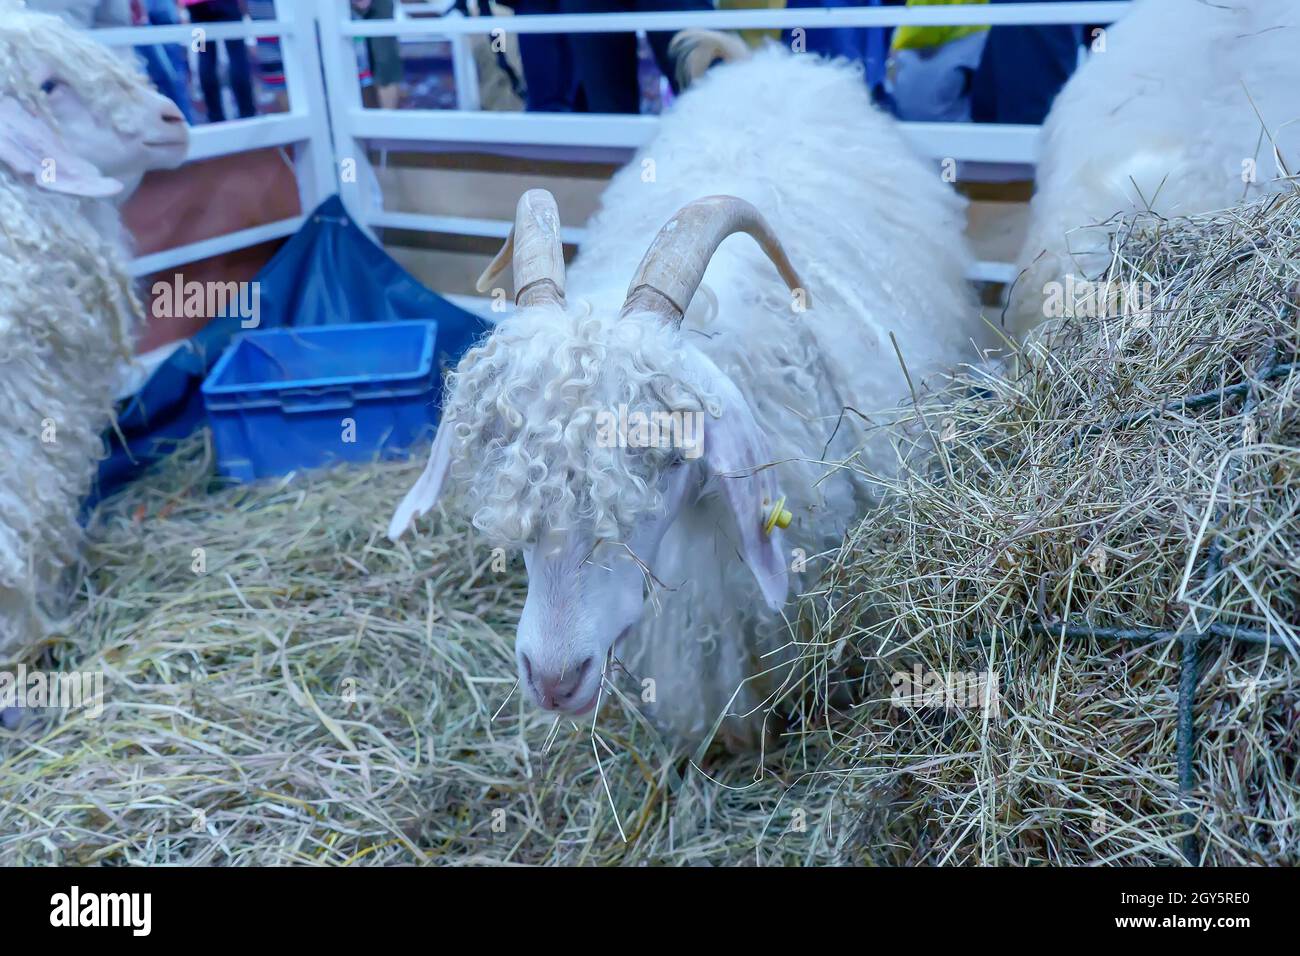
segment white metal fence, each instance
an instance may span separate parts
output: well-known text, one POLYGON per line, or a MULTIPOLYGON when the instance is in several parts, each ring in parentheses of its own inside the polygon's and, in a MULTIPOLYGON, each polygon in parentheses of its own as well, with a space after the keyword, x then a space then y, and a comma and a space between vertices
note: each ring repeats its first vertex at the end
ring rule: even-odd
MULTIPOLYGON (((368 162, 368 144, 375 140, 490 152, 535 147, 578 153, 595 148, 632 151, 652 138, 658 119, 652 116, 477 112, 477 84, 465 41, 472 35, 574 32, 622 32, 700 27, 731 29, 971 25, 1001 25, 1111 23, 1127 12, 1132 3, 1095 0, 1085 2, 985 4, 952 6, 726 10, 635 14, 583 14, 505 17, 463 17, 444 3, 409 5, 393 20, 352 20, 349 0, 276 0, 277 19, 202 25, 205 41, 254 37, 279 37, 290 109, 284 113, 197 127, 192 132, 191 161, 271 147, 291 147, 303 212, 337 190, 353 218, 364 226, 504 238, 510 222, 386 210, 368 162), (451 39, 458 108, 449 110, 363 108, 354 38, 375 36, 451 39), (412 17, 409 12, 444 14, 412 17)), ((943 123, 903 123, 905 131, 920 152, 939 161, 1032 165, 1037 157, 1038 127, 943 123)), ((291 234, 302 224, 302 215, 140 257, 133 268, 139 276, 291 234)), ((112 46, 193 42, 195 27, 181 25, 102 29, 95 36, 112 46)), ((971 278, 1007 281, 1015 275, 1010 263, 980 262, 971 278)), ((583 230, 566 228, 565 241, 581 243, 583 230)))

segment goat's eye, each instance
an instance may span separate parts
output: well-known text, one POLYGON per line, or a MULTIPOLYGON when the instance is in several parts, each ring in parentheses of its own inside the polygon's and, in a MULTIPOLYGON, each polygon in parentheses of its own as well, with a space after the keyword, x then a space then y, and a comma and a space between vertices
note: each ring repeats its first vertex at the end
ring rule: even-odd
POLYGON ((56 78, 51 78, 46 80, 42 83, 40 88, 43 93, 47 95, 52 93, 61 86, 64 82, 56 78))

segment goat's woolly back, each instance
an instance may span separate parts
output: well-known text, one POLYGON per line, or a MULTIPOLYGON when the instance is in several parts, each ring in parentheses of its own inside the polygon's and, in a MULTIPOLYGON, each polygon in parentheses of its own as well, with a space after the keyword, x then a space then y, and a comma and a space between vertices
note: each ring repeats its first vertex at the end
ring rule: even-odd
MULTIPOLYGON (((80 538, 79 508, 103 449, 102 432, 110 424, 113 391, 131 349, 131 331, 140 306, 132 290, 119 218, 112 204, 47 191, 0 163, 0 420, 0 657, 25 650, 41 632, 42 610, 58 606, 56 587, 60 569, 75 559, 80 538)), ((122 104, 142 89, 143 80, 109 50, 54 18, 0 5, 0 97, 15 100, 33 113, 48 117, 38 84, 50 66, 117 130, 134 134, 132 112, 122 104)))
POLYGON ((108 420, 108 401, 130 351, 130 333, 138 306, 120 247, 106 239, 80 212, 81 201, 22 184, 0 166, 0 336, 0 408, 4 409, 5 428, 0 429, 0 458, 8 469, 24 468, 24 482, 0 481, 0 587, 16 587, 30 573, 71 561, 78 538, 77 501, 86 489, 88 465, 101 455, 101 433, 108 420), (22 542, 39 542, 35 569, 22 542))
POLYGON ((1104 34, 1104 48, 1092 53, 1059 94, 1046 121, 1027 238, 1019 261, 1026 271, 1018 281, 1011 311, 1018 334, 1043 320, 1044 287, 1070 273, 1082 278, 1096 278, 1108 264, 1110 235, 1117 217, 1149 209, 1165 217, 1203 213, 1226 207, 1281 185, 1273 144, 1292 173, 1300 166, 1300 104, 1295 93, 1300 84, 1300 5, 1290 0, 1227 0, 1221 4, 1193 0, 1143 0, 1104 34))

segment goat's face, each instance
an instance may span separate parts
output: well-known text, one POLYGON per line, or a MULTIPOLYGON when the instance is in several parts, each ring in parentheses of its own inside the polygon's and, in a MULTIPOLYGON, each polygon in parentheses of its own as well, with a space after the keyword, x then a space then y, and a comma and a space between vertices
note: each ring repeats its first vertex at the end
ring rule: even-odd
POLYGON ((494 540, 522 546, 529 589, 517 630, 516 655, 520 682, 527 695, 543 708, 571 714, 586 712, 596 702, 610 649, 662 598, 671 601, 675 569, 660 567, 660 546, 669 530, 701 496, 715 494, 732 520, 684 527, 680 533, 700 535, 699 549, 746 562, 770 608, 784 604, 788 585, 779 530, 764 531, 765 520, 778 496, 768 446, 740 389, 707 357, 653 317, 601 318, 551 310, 535 310, 504 321, 486 343, 469 353, 454 376, 428 467, 395 515, 388 534, 397 538, 415 515, 433 506, 449 470, 476 526, 494 540), (636 431, 644 422, 659 422, 653 430, 636 431))
POLYGON ((670 466, 662 475, 663 503, 659 512, 639 518, 626 541, 600 540, 586 530, 548 531, 523 548, 529 589, 517 631, 516 656, 520 684, 535 702, 543 708, 573 714, 586 713, 597 701, 605 662, 615 643, 634 626, 642 615, 646 594, 654 587, 659 545, 669 527, 675 522, 695 475, 695 465, 683 460, 670 466))
MULTIPOLYGON (((506 262, 513 262, 518 312, 466 356, 451 379, 441 425, 425 471, 393 515, 388 534, 394 540, 436 501, 449 469, 453 469, 477 527, 495 539, 523 545, 530 582, 515 647, 521 685, 541 707, 573 714, 585 712, 598 700, 606 657, 613 646, 643 616, 646 592, 661 581, 659 552, 665 536, 695 497, 714 494, 726 507, 717 519, 680 529, 673 548, 706 549, 725 561, 734 552, 750 567, 766 604, 776 610, 787 599, 788 577, 777 520, 782 514, 767 441, 740 389, 712 360, 685 340, 679 325, 716 244, 736 230, 756 238, 793 289, 798 283, 792 267, 757 210, 735 197, 707 197, 685 206, 659 233, 637 271, 622 309, 609 315, 566 306, 558 209, 548 192, 532 189, 521 197, 508 243, 480 280, 480 292, 506 262)), ((744 600, 745 595, 717 595, 718 600, 744 600)))
POLYGON ((157 169, 174 168, 184 161, 188 148, 188 126, 175 103, 141 83, 133 91, 130 103, 132 118, 120 128, 110 125, 63 76, 59 69, 50 68, 41 81, 41 89, 58 138, 66 146, 68 153, 96 167, 102 176, 118 180, 129 189, 135 186, 146 171, 157 169))
POLYGON ((188 127, 177 106, 150 87, 145 79, 128 66, 120 52, 112 51, 53 17, 23 14, 0 30, 0 60, 13 67, 13 74, 0 89, 0 161, 18 175, 48 190, 91 198, 130 193, 147 170, 178 167, 188 152, 188 127))

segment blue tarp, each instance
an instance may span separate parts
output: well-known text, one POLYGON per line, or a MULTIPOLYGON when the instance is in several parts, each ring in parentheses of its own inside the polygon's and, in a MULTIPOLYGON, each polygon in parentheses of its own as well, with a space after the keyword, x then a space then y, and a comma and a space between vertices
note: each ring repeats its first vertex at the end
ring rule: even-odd
MULTIPOLYGON (((491 328, 483 319, 456 306, 424 287, 377 245, 350 219, 337 195, 322 203, 257 276, 261 328, 359 322, 434 319, 438 322, 438 357, 441 367, 452 367, 468 347, 491 328)), ((206 421, 200 388, 204 378, 241 326, 238 316, 217 317, 160 365, 138 392, 118 409, 118 431, 106 434, 111 454, 101 462, 97 484, 88 502, 88 508, 140 475, 150 464, 171 450, 175 441, 190 434, 206 421)))

